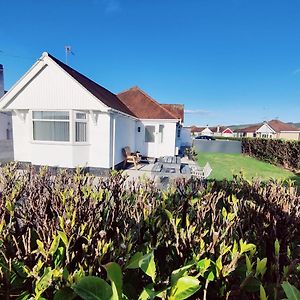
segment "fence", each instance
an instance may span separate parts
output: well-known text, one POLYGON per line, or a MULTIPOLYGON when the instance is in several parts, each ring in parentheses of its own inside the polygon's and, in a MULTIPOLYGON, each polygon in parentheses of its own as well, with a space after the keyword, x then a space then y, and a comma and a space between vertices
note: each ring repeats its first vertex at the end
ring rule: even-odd
POLYGON ((216 152, 223 153, 240 153, 242 152, 241 141, 237 141, 217 140, 200 140, 194 139, 193 144, 194 147, 197 152, 205 152, 218 153, 216 152))

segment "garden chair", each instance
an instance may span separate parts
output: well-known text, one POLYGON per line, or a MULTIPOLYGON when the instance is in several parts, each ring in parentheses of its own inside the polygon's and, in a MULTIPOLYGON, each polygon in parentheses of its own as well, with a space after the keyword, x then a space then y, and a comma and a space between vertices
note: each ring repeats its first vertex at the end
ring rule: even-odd
POLYGON ((141 161, 141 157, 139 153, 137 152, 131 152, 131 150, 129 146, 125 147, 122 150, 124 158, 124 165, 123 163, 124 170, 128 162, 129 163, 133 163, 135 167, 136 170, 137 168, 137 166, 140 161, 141 161))

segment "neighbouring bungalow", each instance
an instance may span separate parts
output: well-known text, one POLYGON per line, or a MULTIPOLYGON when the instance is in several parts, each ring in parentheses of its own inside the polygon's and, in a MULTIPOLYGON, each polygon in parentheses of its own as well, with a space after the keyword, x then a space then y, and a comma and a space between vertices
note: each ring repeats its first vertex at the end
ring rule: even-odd
POLYGON ((141 155, 149 157, 172 156, 176 154, 180 145, 180 135, 183 119, 183 105, 161 105, 138 87, 134 87, 117 95, 104 88, 47 53, 43 53, 41 57, 19 81, 3 96, 0 102, 0 111, 12 111, 14 159, 21 162, 27 162, 34 165, 45 165, 59 167, 74 168, 78 166, 93 169, 107 170, 118 167, 123 161, 122 148, 129 146, 132 152, 139 151, 141 155))
POLYGON ((208 136, 218 136, 231 137, 233 136, 233 132, 230 128, 222 126, 211 127, 205 126, 207 127, 201 127, 193 126, 189 128, 191 128, 191 132, 193 136, 207 135, 208 136))
POLYGON ((237 137, 254 137, 275 139, 298 140, 300 140, 300 129, 290 124, 283 122, 279 120, 272 120, 244 128, 238 129, 234 132, 237 137))
MULTIPOLYGON (((13 139, 12 138, 12 117, 10 112, 0 112, 0 141, 13 139)), ((4 81, 3 66, 4 65, 0 64, 0 98, 6 93, 4 89, 4 81)))

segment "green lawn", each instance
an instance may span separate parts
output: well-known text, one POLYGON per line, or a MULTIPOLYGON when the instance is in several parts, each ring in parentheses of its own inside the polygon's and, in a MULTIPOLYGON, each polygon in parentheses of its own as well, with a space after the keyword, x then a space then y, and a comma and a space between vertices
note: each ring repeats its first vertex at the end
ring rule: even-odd
POLYGON ((198 153, 198 162, 200 166, 204 166, 206 162, 209 162, 213 170, 209 178, 214 178, 220 180, 225 178, 231 180, 233 174, 239 174, 240 171, 242 171, 244 175, 248 180, 254 177, 258 177, 264 180, 272 178, 281 179, 291 179, 295 180, 298 186, 300 186, 300 177, 289 171, 279 167, 255 159, 241 154, 210 153, 198 153))

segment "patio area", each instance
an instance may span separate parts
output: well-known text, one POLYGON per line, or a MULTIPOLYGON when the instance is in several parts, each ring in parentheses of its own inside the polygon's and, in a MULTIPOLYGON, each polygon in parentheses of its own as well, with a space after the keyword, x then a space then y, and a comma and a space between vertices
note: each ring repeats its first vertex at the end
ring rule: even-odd
POLYGON ((199 167, 198 163, 185 157, 177 157, 165 156, 167 157, 162 157, 156 160, 150 160, 144 159, 137 165, 136 169, 134 165, 128 165, 127 169, 123 172, 128 176, 127 181, 130 182, 135 182, 143 178, 148 178, 152 179, 156 183, 159 188, 165 188, 174 180, 181 178, 189 179, 193 176, 198 178, 204 180, 208 177, 211 171, 211 166, 207 163, 204 167, 199 167))

